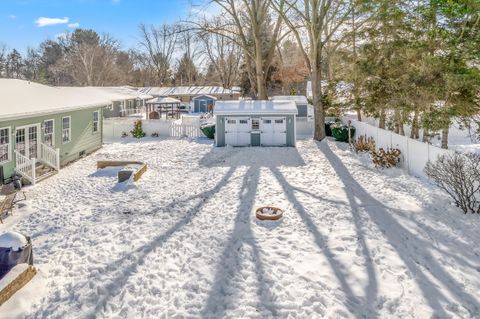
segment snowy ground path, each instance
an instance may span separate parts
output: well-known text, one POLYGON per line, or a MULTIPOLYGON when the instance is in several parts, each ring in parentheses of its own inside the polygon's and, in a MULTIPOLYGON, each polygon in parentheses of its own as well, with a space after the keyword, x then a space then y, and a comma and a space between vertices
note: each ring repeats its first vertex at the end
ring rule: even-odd
POLYGON ((106 145, 102 150, 64 169, 57 175, 29 190, 27 204, 2 228, 16 230, 32 235, 35 261, 46 277, 47 293, 41 302, 26 310, 25 318, 348 318, 356 317, 375 318, 395 317, 410 318, 480 318, 480 216, 465 215, 450 205, 445 195, 423 181, 404 175, 400 170, 378 171, 344 145, 331 142, 300 141, 297 148, 212 148, 211 143, 182 140, 148 140, 140 142, 131 141, 106 145), (100 159, 130 159, 146 161, 150 167, 135 187, 128 188, 116 184, 116 169, 95 170, 95 162, 100 159), (285 218, 278 222, 259 222, 254 215, 255 207, 273 205, 285 210, 285 218))

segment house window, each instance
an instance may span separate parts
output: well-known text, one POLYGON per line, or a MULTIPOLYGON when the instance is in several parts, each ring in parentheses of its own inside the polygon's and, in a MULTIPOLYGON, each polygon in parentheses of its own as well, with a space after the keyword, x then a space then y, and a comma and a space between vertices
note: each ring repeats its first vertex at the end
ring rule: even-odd
POLYGON ((277 119, 276 121, 275 119, 275 124, 283 124, 283 120, 281 119, 277 119))
POLYGON ((2 163, 10 160, 10 129, 8 128, 1 128, 0 131, 0 163, 2 163))
POLYGON ((252 130, 259 130, 259 119, 252 119, 252 130))
POLYGON ((63 143, 67 143, 71 141, 71 117, 69 116, 67 117, 63 117, 62 120, 62 141, 63 143))
POLYGON ((263 120, 263 123, 266 124, 271 124, 271 120, 263 120))
POLYGON ((244 119, 238 121, 240 122, 238 123, 243 124, 248 124, 248 120, 242 120, 244 119))
POLYGON ((227 123, 230 124, 236 124, 236 120, 228 120, 227 123))
POLYGON ((42 142, 48 146, 53 147, 54 145, 54 120, 48 120, 44 121, 44 141, 42 142))
POLYGON ((93 111, 93 132, 95 133, 99 131, 99 111, 95 111, 94 113, 93 111))

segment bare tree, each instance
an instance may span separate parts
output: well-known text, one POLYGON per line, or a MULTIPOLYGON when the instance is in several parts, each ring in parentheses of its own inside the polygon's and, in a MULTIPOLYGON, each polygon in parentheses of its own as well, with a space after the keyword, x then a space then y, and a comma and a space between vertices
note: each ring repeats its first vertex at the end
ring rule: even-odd
POLYGON ((282 26, 282 18, 273 11, 268 0, 212 0, 212 2, 218 5, 223 11, 222 19, 208 20, 204 20, 203 23, 195 23, 198 27, 205 32, 213 33, 227 38, 235 43, 241 48, 245 62, 246 69, 257 98, 262 99, 268 99, 267 88, 267 76, 272 65, 277 45, 284 36, 282 26))
POLYGON ((140 44, 144 49, 148 58, 149 65, 154 71, 156 75, 158 84, 163 85, 167 84, 171 79, 171 67, 172 61, 179 39, 179 25, 169 25, 165 24, 159 27, 152 26, 148 27, 141 23, 140 28, 141 37, 140 44))
POLYGON ((203 43, 203 52, 209 63, 213 68, 221 83, 224 88, 230 88, 235 85, 239 75, 239 68, 241 60, 241 49, 235 42, 230 39, 215 33, 204 33, 200 38, 203 43))
POLYGON ((351 13, 352 7, 351 1, 345 0, 270 0, 276 10, 283 19, 292 32, 297 41, 308 68, 311 81, 312 81, 312 90, 315 120, 314 139, 321 140, 325 138, 324 116, 324 110, 322 102, 322 92, 321 81, 323 76, 322 63, 322 58, 326 45, 339 30, 339 28, 347 22, 351 13))

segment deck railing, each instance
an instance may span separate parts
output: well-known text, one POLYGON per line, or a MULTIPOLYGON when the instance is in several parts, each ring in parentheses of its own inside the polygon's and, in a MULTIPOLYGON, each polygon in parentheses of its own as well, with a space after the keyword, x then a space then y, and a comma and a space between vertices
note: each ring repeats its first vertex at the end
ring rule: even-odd
POLYGON ((36 170, 35 172, 36 164, 35 166, 36 161, 35 158, 30 159, 27 157, 21 154, 17 151, 16 150, 14 151, 15 155, 15 160, 16 162, 15 171, 23 177, 30 181, 34 186, 35 182, 36 176, 36 170))
POLYGON ((40 161, 41 161, 57 170, 57 172, 60 168, 60 158, 59 149, 55 149, 43 143, 41 144, 40 161))

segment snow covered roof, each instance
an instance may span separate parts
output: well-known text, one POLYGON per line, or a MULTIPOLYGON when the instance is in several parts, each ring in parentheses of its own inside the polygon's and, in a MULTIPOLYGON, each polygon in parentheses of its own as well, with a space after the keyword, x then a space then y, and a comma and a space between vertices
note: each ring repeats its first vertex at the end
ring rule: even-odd
POLYGON ((217 101, 214 110, 215 115, 249 114, 273 114, 277 113, 282 114, 298 114, 298 111, 295 102, 291 101, 283 100, 279 101, 263 100, 240 100, 238 101, 217 101))
POLYGON ((73 90, 71 91, 79 90, 84 92, 87 94, 103 94, 110 102, 117 101, 122 101, 132 99, 149 99, 153 98, 153 96, 146 94, 140 92, 126 87, 58 87, 65 90, 73 90))
POLYGON ((0 235, 0 247, 5 248, 11 248, 15 251, 16 251, 26 246, 28 242, 26 237, 24 235, 17 232, 11 231, 12 232, 7 232, 0 235))
POLYGON ((276 101, 277 100, 286 100, 293 101, 296 103, 301 105, 308 104, 308 101, 306 97, 305 96, 295 95, 289 95, 287 96, 274 96, 273 95, 272 100, 276 101))
POLYGON ((177 99, 169 97, 165 97, 163 96, 161 97, 156 97, 152 99, 146 101, 147 104, 177 104, 181 103, 181 101, 177 99))
POLYGON ((26 117, 37 116, 69 111, 78 109, 105 106, 110 104, 114 101, 120 100, 131 99, 138 95, 134 90, 118 88, 74 87, 55 87, 18 79, 0 79, 0 120, 7 120, 26 117), (127 95, 126 90, 131 91, 127 95))
POLYGON ((205 94, 201 94, 203 95, 199 95, 193 98, 193 100, 195 100, 199 98, 205 97, 215 100, 217 100, 217 98, 213 96, 205 94))
POLYGON ((217 86, 181 86, 177 87, 147 87, 139 89, 139 92, 156 96, 187 96, 210 95, 230 95, 239 94, 239 92, 221 87, 217 86))

